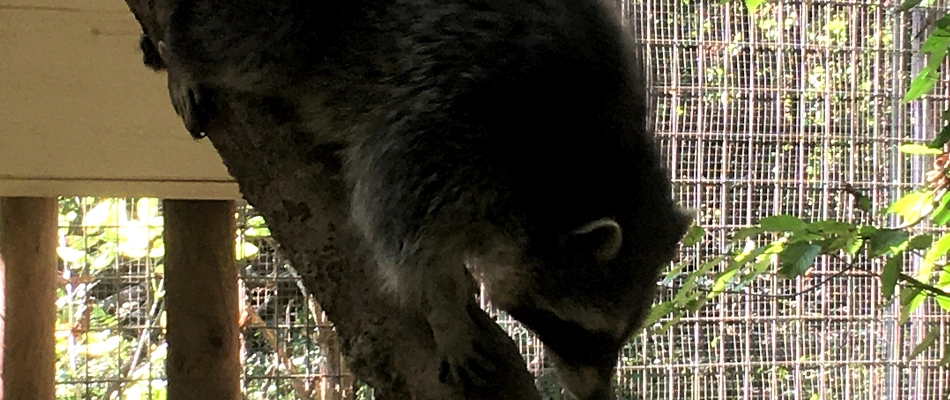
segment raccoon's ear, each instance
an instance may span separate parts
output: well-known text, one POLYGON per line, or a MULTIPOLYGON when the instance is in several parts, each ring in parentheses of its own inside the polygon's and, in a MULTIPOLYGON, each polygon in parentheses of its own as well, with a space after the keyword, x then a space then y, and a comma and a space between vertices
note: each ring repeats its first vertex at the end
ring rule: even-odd
POLYGON ((592 253, 599 262, 606 262, 614 259, 617 255, 622 245, 622 229, 618 223, 612 218, 602 218, 588 223, 572 231, 569 236, 568 242, 575 246, 580 245, 586 250, 591 251, 592 253))

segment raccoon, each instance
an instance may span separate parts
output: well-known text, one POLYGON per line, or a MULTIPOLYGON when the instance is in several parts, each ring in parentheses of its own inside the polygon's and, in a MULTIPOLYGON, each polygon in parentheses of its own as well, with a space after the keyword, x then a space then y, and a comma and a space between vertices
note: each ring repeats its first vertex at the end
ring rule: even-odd
POLYGON ((536 333, 550 352, 563 385, 580 400, 610 399, 612 375, 621 346, 640 325, 652 302, 659 271, 672 260, 691 220, 672 198, 671 183, 652 132, 641 53, 609 7, 597 0, 358 0, 333 2, 292 0, 154 0, 164 34, 157 49, 142 50, 160 54, 161 62, 146 57, 153 69, 168 71, 170 99, 192 135, 199 138, 214 110, 204 100, 211 91, 243 92, 282 100, 289 107, 286 124, 315 142, 341 144, 352 220, 372 248, 385 286, 401 306, 426 316, 444 361, 440 379, 478 385, 493 367, 490 349, 483 343, 468 312, 474 293, 472 277, 484 285, 493 303, 536 333))

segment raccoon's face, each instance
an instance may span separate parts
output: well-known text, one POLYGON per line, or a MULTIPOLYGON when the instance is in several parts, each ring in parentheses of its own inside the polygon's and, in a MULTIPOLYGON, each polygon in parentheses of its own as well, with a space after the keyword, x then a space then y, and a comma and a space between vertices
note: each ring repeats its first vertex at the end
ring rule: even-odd
MULTIPOLYGON (((539 270, 536 296, 521 307, 516 307, 508 312, 537 334, 553 359, 563 386, 581 400, 606 400, 612 398, 611 381, 618 354, 632 333, 640 327, 643 318, 652 304, 659 272, 674 256, 679 241, 688 227, 690 220, 677 209, 664 232, 652 232, 654 236, 634 241, 624 240, 622 227, 613 219, 603 219, 591 222, 565 236, 556 257, 549 258, 539 270)), ((638 232, 630 234, 644 235, 638 232)))
POLYGON ((551 311, 536 308, 524 309, 516 308, 509 311, 511 315, 520 321, 537 334, 546 347, 546 354, 553 362, 562 385, 579 400, 607 400, 612 398, 611 382, 619 351, 625 342, 631 329, 625 329, 623 333, 610 332, 601 330, 592 330, 574 321, 563 319, 551 311))

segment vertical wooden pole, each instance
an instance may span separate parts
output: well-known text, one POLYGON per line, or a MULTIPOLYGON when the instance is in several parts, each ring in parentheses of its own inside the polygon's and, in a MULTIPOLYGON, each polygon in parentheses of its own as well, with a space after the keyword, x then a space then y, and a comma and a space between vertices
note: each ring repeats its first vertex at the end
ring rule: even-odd
POLYGON ((58 203, 56 198, 11 197, 0 199, 0 298, 0 387, 0 399, 13 400, 51 400, 55 398, 55 293, 57 274, 57 255, 58 203))
POLYGON ((235 400, 241 398, 240 379, 237 270, 235 264, 235 207, 232 201, 165 200, 163 204, 164 212, 167 330, 168 352, 166 370, 168 377, 168 400, 235 400))

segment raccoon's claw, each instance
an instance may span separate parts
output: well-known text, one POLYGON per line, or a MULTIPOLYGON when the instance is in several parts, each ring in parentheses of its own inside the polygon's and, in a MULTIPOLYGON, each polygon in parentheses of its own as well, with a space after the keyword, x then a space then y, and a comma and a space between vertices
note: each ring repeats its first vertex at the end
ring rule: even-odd
POLYGON ((177 71, 171 59, 173 55, 164 42, 160 41, 158 45, 158 52, 168 66, 168 89, 172 104, 177 114, 181 117, 186 128, 194 139, 200 139, 205 137, 204 131, 208 119, 206 107, 203 108, 201 88, 186 74, 182 71, 177 71))
POLYGON ((441 383, 455 382, 472 387, 485 387, 490 381, 490 374, 496 370, 496 363, 491 357, 491 346, 479 335, 453 334, 437 335, 436 338, 443 357, 439 373, 439 379, 441 383))
POLYGON ((205 137, 204 132, 206 121, 206 116, 200 106, 201 96, 197 88, 191 88, 176 84, 175 82, 169 81, 169 91, 175 111, 181 117, 186 128, 194 139, 199 139, 205 137))

